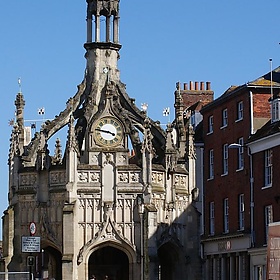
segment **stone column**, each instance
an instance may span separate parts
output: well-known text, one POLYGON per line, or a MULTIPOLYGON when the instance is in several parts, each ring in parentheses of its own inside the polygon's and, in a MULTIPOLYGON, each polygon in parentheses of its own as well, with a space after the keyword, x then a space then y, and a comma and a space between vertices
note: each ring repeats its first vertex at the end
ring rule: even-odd
POLYGON ((87 41, 88 43, 92 42, 92 16, 93 15, 89 14, 87 16, 87 41))
POLYGON ((72 204, 68 204, 64 206, 63 211, 63 244, 62 265, 62 279, 66 279, 70 280, 72 279, 76 279, 74 274, 74 251, 75 237, 74 230, 75 226, 74 215, 74 203, 72 204))
POLYGON ((230 273, 229 271, 230 275, 230 280, 236 280, 235 275, 236 275, 235 268, 235 255, 231 254, 229 257, 230 259, 230 273))
POLYGON ((238 271, 239 279, 243 279, 244 274, 243 273, 243 258, 242 254, 238 256, 238 263, 239 261, 238 269, 239 267, 238 271))
POLYGON ((110 16, 107 16, 106 19, 106 42, 110 42, 110 16))
POLYGON ((215 257, 212 259, 213 263, 212 267, 214 268, 212 268, 213 272, 212 270, 213 279, 218 279, 217 267, 217 263, 218 263, 216 258, 215 257))
POLYGON ((114 24, 113 28, 114 27, 113 42, 115 43, 119 43, 119 17, 114 17, 114 24))
POLYGON ((222 254, 221 259, 221 280, 228 280, 226 277, 226 260, 224 256, 222 254))
POLYGON ((97 15, 95 17, 95 42, 100 42, 100 17, 101 16, 97 15))

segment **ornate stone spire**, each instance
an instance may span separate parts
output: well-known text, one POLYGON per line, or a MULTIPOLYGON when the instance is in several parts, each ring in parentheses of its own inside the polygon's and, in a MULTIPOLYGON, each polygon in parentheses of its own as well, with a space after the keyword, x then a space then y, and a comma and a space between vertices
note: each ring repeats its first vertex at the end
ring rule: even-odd
POLYGON ((24 140, 24 109, 25 103, 23 95, 21 92, 19 92, 16 97, 15 103, 16 109, 16 116, 17 134, 18 148, 21 154, 23 152, 24 140))
POLYGON ((144 192, 144 202, 148 204, 151 202, 151 194, 152 190, 151 186, 152 182, 152 168, 153 150, 153 146, 152 142, 153 136, 151 132, 151 126, 150 121, 148 117, 146 117, 144 121, 144 133, 143 137, 144 137, 142 145, 142 159, 143 177, 143 181, 145 189, 144 192))
POLYGON ((100 100, 100 94, 105 84, 109 81, 119 82, 120 80, 117 64, 119 57, 119 51, 122 47, 119 43, 119 0, 87 0, 87 41, 84 46, 87 51, 85 56, 87 60, 87 68, 86 72, 87 86, 87 90, 89 93, 94 91, 96 95, 95 99, 97 106, 100 100), (105 26, 100 24, 102 20, 106 22, 105 26), (92 25, 94 21, 95 25, 94 32, 92 25), (100 29, 104 27, 104 31, 100 29), (94 34, 94 40, 93 37, 93 32, 94 34))
POLYGON ((62 162, 62 151, 61 147, 62 148, 60 139, 58 137, 56 140, 55 149, 54 158, 54 162, 58 164, 62 162))
POLYGON ((105 40, 105 42, 112 42, 118 45, 119 41, 119 0, 87 0, 88 5, 87 12, 87 42, 90 43, 92 42, 92 25, 93 15, 95 18, 95 43, 101 42, 103 38, 101 38, 100 17, 104 16, 106 20, 105 40), (113 17, 113 37, 110 30, 112 30, 111 23, 111 17, 113 17))

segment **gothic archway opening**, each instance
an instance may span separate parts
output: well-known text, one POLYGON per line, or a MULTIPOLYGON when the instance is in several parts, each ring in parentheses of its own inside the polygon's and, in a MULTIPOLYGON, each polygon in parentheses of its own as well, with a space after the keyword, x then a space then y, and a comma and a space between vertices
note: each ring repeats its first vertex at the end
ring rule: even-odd
POLYGON ((50 247, 47 247, 42 250, 41 255, 41 268, 42 266, 41 275, 42 279, 49 279, 62 280, 62 256, 60 252, 54 248, 50 247))
POLYGON ((111 246, 107 246, 100 249, 92 253, 90 257, 88 266, 89 270, 88 272, 89 276, 89 279, 104 280, 104 279, 111 280, 129 280, 129 261, 127 255, 122 251, 111 246), (91 277, 94 276, 95 278, 91 277))
POLYGON ((179 280, 178 275, 180 275, 179 271, 180 267, 179 259, 179 255, 177 247, 170 242, 168 242, 161 246, 158 250, 158 255, 160 267, 159 266, 160 279, 163 280, 179 280))

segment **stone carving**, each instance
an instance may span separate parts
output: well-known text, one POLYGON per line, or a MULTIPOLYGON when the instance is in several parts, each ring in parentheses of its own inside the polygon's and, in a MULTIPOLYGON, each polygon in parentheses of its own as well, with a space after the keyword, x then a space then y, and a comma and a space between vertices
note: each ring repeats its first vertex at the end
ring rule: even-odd
POLYGON ((101 0, 97 1, 87 1, 88 3, 88 13, 90 14, 94 14, 107 16, 114 15, 118 15, 119 11, 119 0, 109 0, 111 1, 105 0, 101 0))
POLYGON ((20 186, 33 186, 36 182, 36 178, 37 180, 36 174, 21 174, 20 177, 20 186))
POLYGON ((152 183, 154 184, 163 185, 163 177, 164 179, 163 174, 162 172, 153 172, 152 175, 152 183))
POLYGON ((126 156, 122 155, 118 158, 118 162, 121 163, 125 163, 127 158, 126 156))
POLYGON ((93 153, 90 157, 90 164, 94 164, 97 165, 98 163, 98 155, 94 154, 93 153))
POLYGON ((93 208, 93 200, 91 199, 87 199, 87 208, 93 208))
POLYGON ((90 175, 90 182, 92 182, 96 183, 100 182, 100 173, 98 172, 91 172, 90 175))
POLYGON ((118 182, 121 183, 140 183, 140 173, 138 172, 119 172, 118 175, 118 182))
POLYGON ((175 174, 174 180, 174 184, 175 188, 177 188, 186 189, 187 187, 187 176, 185 175, 181 175, 177 174, 176 176, 175 174))
POLYGON ((119 182, 124 183, 128 183, 129 181, 129 177, 127 172, 121 172, 123 173, 119 173, 119 182))
POLYGON ((78 174, 78 182, 87 183, 99 183, 100 181, 100 174, 99 170, 98 172, 79 171, 78 174))
POLYGON ((139 173, 133 172, 134 173, 130 173, 130 179, 131 183, 139 183, 139 177, 140 179, 139 173))
POLYGON ((88 182, 88 173, 83 171, 79 172, 78 173, 78 178, 79 182, 88 182))
POLYGON ((79 199, 79 207, 81 208, 85 208, 85 200, 83 199, 79 199))
POLYGON ((51 172, 50 175, 50 184, 58 184, 65 183, 66 181, 66 173, 64 172, 51 172))

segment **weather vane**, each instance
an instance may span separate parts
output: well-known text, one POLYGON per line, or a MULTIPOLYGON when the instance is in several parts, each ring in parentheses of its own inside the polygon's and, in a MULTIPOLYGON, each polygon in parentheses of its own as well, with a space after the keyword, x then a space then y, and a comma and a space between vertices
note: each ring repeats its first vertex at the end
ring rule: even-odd
POLYGON ((19 76, 18 80, 19 92, 21 93, 22 92, 21 83, 21 78, 19 76))
POLYGON ((164 117, 168 117, 168 123, 170 123, 170 109, 171 108, 167 107, 163 109, 163 115, 164 117))

